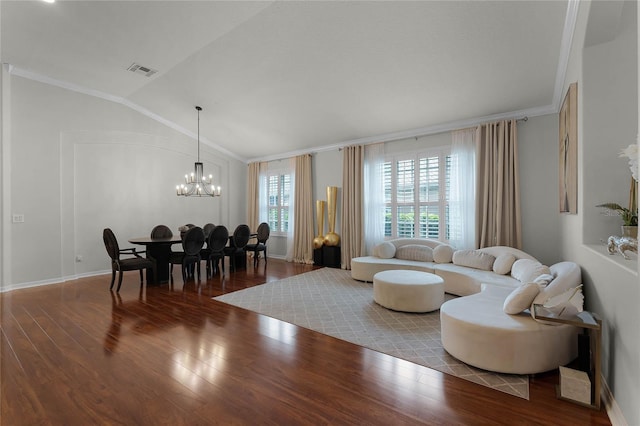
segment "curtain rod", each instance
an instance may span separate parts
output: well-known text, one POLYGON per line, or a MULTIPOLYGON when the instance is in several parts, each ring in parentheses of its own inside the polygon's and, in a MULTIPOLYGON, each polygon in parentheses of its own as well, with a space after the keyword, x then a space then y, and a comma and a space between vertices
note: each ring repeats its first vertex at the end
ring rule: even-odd
MULTIPOLYGON (((451 132, 456 130, 460 130, 464 129, 464 127, 459 129, 454 129, 444 130, 440 132, 424 134, 425 135, 416 135, 412 137, 409 137, 398 139, 383 141, 380 143, 392 142, 401 140, 406 139, 413 139, 418 140, 418 138, 425 136, 431 136, 438 135, 451 132)), ((522 121, 523 122, 527 122, 528 120, 528 116, 524 116, 524 117, 516 119, 515 121, 518 122, 522 121)), ((354 146, 352 145, 343 145, 345 146, 340 146, 338 147, 338 151, 342 151, 343 148, 347 146, 354 146)), ((471 127, 469 128, 472 128, 478 126, 476 125, 471 127)))
MULTIPOLYGON (((310 150, 301 150, 289 153, 289 155, 283 156, 279 156, 272 158, 264 158, 255 161, 261 161, 268 162, 286 159, 297 155, 308 154, 314 155, 319 152, 323 152, 335 150, 341 151, 345 147, 357 145, 366 145, 374 143, 382 143, 393 142, 408 139, 417 139, 420 137, 437 135, 451 132, 457 130, 461 130, 468 127, 457 127, 416 135, 410 135, 392 138, 384 140, 384 138, 378 141, 366 140, 359 143, 355 140, 351 141, 351 143, 343 143, 320 147, 310 150)), ((514 120, 518 122, 522 121, 527 123, 528 119, 528 115, 514 120)), ((476 127, 477 125, 495 122, 495 120, 476 124, 469 127, 476 127)), ((508 119, 499 120, 497 121, 510 120, 514 118, 510 118, 508 119)))

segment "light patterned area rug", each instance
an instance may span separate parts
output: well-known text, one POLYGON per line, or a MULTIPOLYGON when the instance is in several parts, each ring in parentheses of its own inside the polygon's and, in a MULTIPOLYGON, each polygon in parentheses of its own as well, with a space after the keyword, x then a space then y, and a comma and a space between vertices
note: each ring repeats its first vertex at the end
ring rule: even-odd
POLYGON ((328 268, 324 268, 285 279, 238 291, 214 298, 219 301, 240 307, 350 342, 504 392, 523 398, 529 399, 529 387, 528 376, 500 374, 474 368, 455 359, 444 350, 441 343, 439 311, 425 314, 403 313, 389 310, 374 303, 372 284, 352 280, 350 271, 328 268))

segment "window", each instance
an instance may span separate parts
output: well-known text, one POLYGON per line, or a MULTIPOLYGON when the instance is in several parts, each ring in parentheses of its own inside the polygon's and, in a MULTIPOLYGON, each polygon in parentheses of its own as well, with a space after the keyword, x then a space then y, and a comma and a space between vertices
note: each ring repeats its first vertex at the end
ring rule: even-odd
POLYGON ((267 211, 268 222, 272 232, 276 233, 280 232, 285 234, 288 230, 289 224, 289 211, 291 188, 291 175, 275 172, 270 172, 266 177, 267 211))
POLYGON ((441 149, 419 154, 411 154, 407 156, 389 158, 383 164, 383 175, 385 211, 385 237, 402 238, 418 237, 444 240, 448 240, 448 209, 449 177, 451 165, 451 160, 448 149, 441 149))

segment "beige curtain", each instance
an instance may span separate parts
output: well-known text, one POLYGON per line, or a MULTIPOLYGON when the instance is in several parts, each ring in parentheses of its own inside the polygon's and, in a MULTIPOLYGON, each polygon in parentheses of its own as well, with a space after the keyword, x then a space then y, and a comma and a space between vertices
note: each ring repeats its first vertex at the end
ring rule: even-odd
POLYGON ((260 170, 265 167, 267 163, 260 162, 249 163, 248 170, 248 225, 254 233, 260 222, 260 170))
POLYGON ((311 264, 313 263, 314 214, 312 195, 313 186, 312 183, 312 156, 308 154, 295 157, 295 182, 293 206, 294 211, 293 220, 293 243, 291 259, 293 262, 311 264))
POLYGON ((364 186, 364 172, 365 150, 364 146, 351 146, 343 149, 343 183, 342 198, 341 247, 341 265, 342 269, 351 270, 351 259, 362 255, 363 243, 363 212, 362 208, 364 201, 364 196, 363 192, 364 186))
POLYGON ((515 120, 487 124, 478 126, 476 136, 477 146, 476 219, 476 248, 500 245, 521 248, 522 242, 517 143, 517 129, 515 120))

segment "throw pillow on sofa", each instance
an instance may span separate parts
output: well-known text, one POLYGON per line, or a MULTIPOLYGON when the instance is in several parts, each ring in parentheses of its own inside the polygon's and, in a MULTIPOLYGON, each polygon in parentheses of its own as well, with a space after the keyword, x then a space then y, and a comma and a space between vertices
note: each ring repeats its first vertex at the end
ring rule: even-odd
POLYGON ((584 296, 582 292, 582 284, 581 284, 573 288, 571 288, 560 294, 549 298, 545 300, 540 300, 545 294, 540 293, 533 299, 531 306, 531 315, 534 320, 549 325, 558 325, 559 323, 537 319, 534 315, 533 304, 543 304, 547 311, 561 318, 574 316, 583 311, 584 300, 584 296))
POLYGON ((453 249, 450 245, 437 245, 433 250, 433 258, 436 263, 451 263, 453 255, 453 249))
POLYGON ((464 266, 476 269, 491 271, 496 258, 496 257, 478 250, 459 250, 453 253, 452 261, 455 265, 464 266))
POLYGON ((427 246, 408 244, 410 245, 405 245, 396 249, 395 257, 399 259, 429 262, 433 262, 433 249, 427 246))
POLYGON ((554 278, 554 276, 550 274, 542 274, 537 277, 533 280, 541 289, 541 290, 547 286, 554 278))
POLYGON ((511 269, 511 276, 523 283, 527 283, 534 282, 535 279, 541 275, 546 274, 551 274, 549 267, 535 260, 527 259, 520 259, 515 261, 511 269))
POLYGON ((392 243, 387 241, 379 244, 374 248, 374 255, 380 258, 387 259, 394 258, 396 251, 396 246, 392 243))
POLYGON ((511 270, 513 264, 516 260, 516 256, 511 253, 504 253, 497 256, 493 265, 493 270, 496 274, 504 275, 508 274, 511 270))
POLYGON ((529 308, 532 305, 533 301, 540 291, 539 286, 535 283, 527 283, 518 287, 510 293, 505 300, 503 306, 503 311, 508 314, 513 315, 518 314, 529 308))

